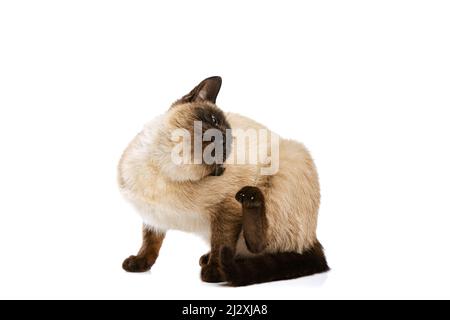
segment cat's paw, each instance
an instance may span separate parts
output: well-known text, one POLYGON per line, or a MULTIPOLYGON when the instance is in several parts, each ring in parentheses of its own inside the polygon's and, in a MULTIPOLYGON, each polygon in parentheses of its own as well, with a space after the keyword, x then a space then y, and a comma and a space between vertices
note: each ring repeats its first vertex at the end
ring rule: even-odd
POLYGON ((202 267, 206 266, 208 264, 210 256, 210 253, 209 252, 205 254, 200 257, 199 261, 199 265, 202 267))
POLYGON ((133 256, 128 257, 130 258, 125 259, 125 260, 122 265, 123 269, 128 272, 138 273, 139 272, 145 272, 151 269, 152 265, 145 257, 133 256))
POLYGON ((245 207, 253 208, 262 206, 264 203, 264 196, 260 189, 257 187, 249 186, 247 186, 243 188, 236 194, 235 199, 239 202, 245 207))
POLYGON ((210 283, 215 283, 224 282, 223 276, 217 264, 209 264, 201 268, 201 277, 202 281, 210 283))

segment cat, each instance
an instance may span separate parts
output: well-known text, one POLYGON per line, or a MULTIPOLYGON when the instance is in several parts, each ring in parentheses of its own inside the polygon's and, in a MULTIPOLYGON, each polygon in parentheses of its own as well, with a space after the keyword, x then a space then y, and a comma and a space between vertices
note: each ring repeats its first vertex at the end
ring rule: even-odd
MULTIPOLYGON (((316 167, 307 149, 300 143, 279 138, 277 154, 261 139, 255 143, 267 151, 265 156, 256 163, 247 162, 236 164, 236 132, 249 129, 270 131, 264 126, 241 115, 224 112, 215 104, 223 80, 217 76, 204 79, 194 89, 172 104, 168 111, 147 124, 128 146, 121 157, 118 168, 118 180, 121 192, 135 207, 143 219, 143 243, 137 255, 130 256, 123 263, 123 269, 129 272, 144 272, 149 270, 155 262, 167 231, 173 229, 196 233, 211 244, 211 250, 200 258, 201 280, 212 283, 225 282, 232 286, 241 286, 271 281, 289 279, 329 271, 323 249, 316 236, 320 191, 316 167), (202 152, 210 145, 227 150, 215 156, 213 163, 191 160, 181 163, 173 163, 173 151, 179 141, 173 140, 173 132, 181 129, 193 135, 204 135, 207 130, 213 129, 221 133, 219 138, 201 142, 202 152), (273 175, 261 174, 261 169, 278 160, 278 168, 273 175), (194 132, 194 122, 203 124, 200 132, 194 132), (278 154, 278 159, 271 157, 278 154)), ((244 151, 256 146, 249 141, 244 151)), ((183 154, 190 156, 193 151, 188 149, 183 154)))

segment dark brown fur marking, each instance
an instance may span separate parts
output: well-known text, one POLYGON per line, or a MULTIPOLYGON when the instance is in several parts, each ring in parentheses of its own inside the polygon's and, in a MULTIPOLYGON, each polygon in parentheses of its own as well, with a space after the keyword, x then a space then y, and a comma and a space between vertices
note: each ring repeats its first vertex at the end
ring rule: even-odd
POLYGON ((205 254, 200 257, 199 261, 199 265, 202 267, 206 266, 208 263, 210 258, 210 254, 209 252, 205 254))
MULTIPOLYGON (((202 141, 202 155, 205 148, 213 142, 216 147, 211 154, 217 160, 212 164, 203 163, 209 170, 211 176, 221 176, 225 170, 223 164, 231 152, 231 148, 232 140, 231 135, 227 135, 227 131, 230 127, 224 112, 215 105, 216 99, 221 87, 222 81, 221 77, 217 76, 213 76, 206 79, 201 82, 190 92, 172 104, 171 108, 182 106, 187 103, 192 110, 187 118, 183 112, 183 116, 175 117, 173 121, 176 127, 182 128, 190 130, 191 136, 194 136, 194 122, 202 122, 203 135, 208 129, 216 129, 222 132, 220 139, 216 137, 211 141, 202 141), (218 159, 219 153, 216 158, 215 152, 217 148, 221 148, 223 157, 218 159)), ((194 157, 194 140, 193 138, 191 148, 194 157)))
POLYGON ((264 196, 260 189, 256 187, 247 186, 241 189, 236 195, 236 199, 242 204, 243 218, 243 233, 246 244, 250 252, 255 253, 260 253, 267 247, 267 240, 266 236, 267 230, 267 221, 265 207, 265 201, 264 196))
POLYGON ((143 230, 143 240, 141 248, 136 256, 131 256, 124 261, 122 266, 125 271, 132 272, 144 272, 150 270, 157 258, 165 235, 161 233, 157 233, 153 231, 148 229, 144 225, 143 230))
MULTIPOLYGON (((220 257, 220 249, 224 246, 229 247, 234 253, 237 241, 242 228, 241 216, 238 206, 230 200, 226 200, 217 207, 211 208, 212 212, 211 229, 211 252, 208 254, 209 258, 206 265, 202 265, 201 275, 201 279, 206 282, 224 282, 224 277, 219 267, 220 257)), ((200 262, 201 264, 206 262, 206 254, 200 262)))
POLYGON ((291 279, 311 275, 328 271, 329 269, 321 244, 317 241, 316 244, 301 254, 293 252, 268 254, 251 258, 235 259, 232 248, 224 247, 221 250, 221 255, 220 266, 226 282, 233 286, 243 286, 265 282, 291 279))
POLYGON ((221 77, 217 76, 213 76, 208 78, 204 80, 194 88, 191 92, 184 96, 178 101, 174 104, 183 103, 201 101, 209 101, 215 104, 216 99, 221 87, 222 81, 221 77))

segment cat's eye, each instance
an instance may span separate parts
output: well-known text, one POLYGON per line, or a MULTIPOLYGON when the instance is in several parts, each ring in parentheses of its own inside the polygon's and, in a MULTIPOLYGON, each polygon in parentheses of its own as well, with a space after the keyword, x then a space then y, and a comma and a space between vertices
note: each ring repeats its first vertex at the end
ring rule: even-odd
POLYGON ((211 115, 211 119, 213 124, 216 126, 218 125, 218 121, 216 117, 213 115, 211 115))

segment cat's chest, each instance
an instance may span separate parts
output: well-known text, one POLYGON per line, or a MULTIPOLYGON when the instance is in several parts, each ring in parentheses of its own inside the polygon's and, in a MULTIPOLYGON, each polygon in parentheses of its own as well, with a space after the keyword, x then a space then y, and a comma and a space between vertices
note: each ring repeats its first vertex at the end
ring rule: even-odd
POLYGON ((123 188, 122 193, 133 205, 142 218, 145 224, 162 231, 172 230, 171 229, 197 233, 204 237, 209 237, 209 231, 210 227, 209 216, 193 201, 188 201, 182 199, 183 190, 171 187, 156 177, 152 177, 146 181, 152 181, 145 185, 141 185, 137 188, 123 188))
POLYGON ((162 231, 172 230, 170 229, 196 233, 207 237, 209 234, 209 226, 210 224, 208 216, 194 210, 184 209, 157 203, 147 203, 140 201, 134 201, 133 203, 144 222, 146 224, 162 231))
POLYGON ((119 167, 119 183, 122 194, 132 203, 146 224, 162 231, 173 229, 197 233, 204 235, 209 233, 209 217, 203 208, 202 203, 196 195, 195 189, 191 185, 171 182, 161 175, 160 171, 152 165, 148 158, 149 151, 144 146, 144 144, 136 142, 126 151, 121 160, 119 167))

